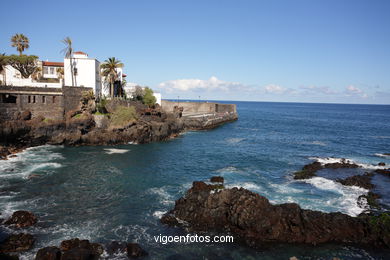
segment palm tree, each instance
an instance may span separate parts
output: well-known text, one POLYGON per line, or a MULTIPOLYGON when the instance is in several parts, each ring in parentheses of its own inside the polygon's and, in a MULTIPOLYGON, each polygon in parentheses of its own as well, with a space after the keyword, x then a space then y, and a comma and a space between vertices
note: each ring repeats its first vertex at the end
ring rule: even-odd
POLYGON ((12 47, 16 47, 16 48, 20 55, 21 56, 24 50, 29 48, 29 40, 25 35, 21 34, 15 34, 11 39, 12 47))
POLYGON ((105 76, 105 81, 109 83, 110 83, 110 93, 111 97, 114 97, 114 83, 118 78, 117 68, 120 68, 124 66, 122 62, 121 64, 121 61, 116 59, 115 57, 111 57, 104 61, 104 63, 100 66, 102 70, 102 76, 105 76))
POLYGON ((6 57, 5 53, 1 53, 3 54, 0 54, 0 73, 3 73, 3 80, 4 80, 3 84, 6 85, 6 73, 5 68, 6 70, 5 66, 7 65, 6 57))
POLYGON ((74 86, 75 80, 74 76, 73 61, 72 63, 73 54, 72 41, 70 37, 67 37, 62 40, 62 43, 64 43, 66 47, 62 50, 62 53, 66 56, 64 57, 69 58, 70 62, 71 71, 72 85, 73 86, 74 86))
MULTIPOLYGON (((60 67, 56 69, 57 75, 60 80, 62 80, 63 80, 64 76, 64 68, 62 67, 60 67)), ((64 82, 62 81, 62 85, 64 85, 64 82)))

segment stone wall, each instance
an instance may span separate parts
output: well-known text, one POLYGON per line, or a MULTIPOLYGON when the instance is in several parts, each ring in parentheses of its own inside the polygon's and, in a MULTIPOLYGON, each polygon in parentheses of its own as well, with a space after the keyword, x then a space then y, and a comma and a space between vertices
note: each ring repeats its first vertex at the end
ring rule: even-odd
POLYGON ((0 120, 12 120, 16 119, 19 112, 30 111, 33 117, 43 116, 44 118, 55 119, 63 119, 65 112, 70 110, 77 109, 79 105, 82 91, 91 90, 90 88, 70 88, 72 87, 56 88, 30 87, 0 86, 0 120))
POLYGON ((183 107, 183 114, 187 114, 208 113, 213 113, 236 112, 236 105, 234 104, 226 104, 210 102, 178 102, 172 101, 162 100, 162 109, 168 112, 173 112, 174 105, 175 106, 183 107))

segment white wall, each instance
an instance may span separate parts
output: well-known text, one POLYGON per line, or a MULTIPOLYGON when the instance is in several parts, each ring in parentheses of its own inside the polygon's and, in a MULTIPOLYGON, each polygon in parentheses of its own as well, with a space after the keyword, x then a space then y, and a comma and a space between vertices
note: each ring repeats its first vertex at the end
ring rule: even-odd
POLYGON ((27 78, 23 78, 20 73, 20 72, 16 70, 16 69, 9 65, 8 64, 5 68, 6 74, 6 85, 17 86, 25 86, 42 87, 61 88, 62 86, 61 82, 59 83, 48 83, 36 82, 31 79, 31 77, 27 78))
MULTIPOLYGON (((83 87, 88 87, 93 89, 95 94, 98 95, 101 93, 101 85, 100 72, 99 70, 100 66, 100 62, 95 59, 91 59, 84 55, 74 55, 74 58, 72 58, 73 68, 77 70, 77 74, 74 81, 74 86, 83 87)), ((70 58, 64 58, 64 74, 65 86, 72 86, 72 78, 70 62, 70 58)))

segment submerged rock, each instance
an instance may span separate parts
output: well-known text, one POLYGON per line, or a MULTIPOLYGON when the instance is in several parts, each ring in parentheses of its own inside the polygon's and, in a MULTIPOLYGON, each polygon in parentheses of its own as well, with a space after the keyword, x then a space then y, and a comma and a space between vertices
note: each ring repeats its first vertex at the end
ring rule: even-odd
POLYGON ((6 225, 12 225, 18 228, 23 228, 35 225, 37 222, 37 217, 32 213, 28 211, 17 211, 12 214, 12 215, 8 220, 3 223, 6 225))
POLYGON ((35 260, 60 260, 62 255, 61 250, 57 247, 52 246, 50 247, 46 247, 38 250, 37 254, 36 255, 35 260))
POLYGON ((349 177, 345 179, 338 179, 337 182, 347 186, 357 186, 366 189, 370 190, 375 187, 374 186, 371 182, 371 178, 373 175, 374 174, 367 173, 363 175, 357 175, 349 177))
POLYGON ((267 243, 304 243, 308 244, 335 243, 368 245, 386 248, 390 247, 390 224, 385 221, 377 221, 373 224, 371 217, 353 217, 340 213, 327 213, 301 209, 298 204, 290 203, 275 205, 271 204, 268 199, 260 195, 242 188, 225 189, 212 193, 205 183, 195 182, 193 186, 185 196, 176 201, 175 207, 168 214, 186 222, 190 230, 199 231, 228 232, 235 236, 235 241, 240 240, 251 246, 260 247, 267 243), (381 232, 377 232, 380 227, 381 232))
POLYGON ((210 178, 210 182, 216 182, 223 183, 224 182, 224 178, 220 176, 214 176, 210 178))
POLYGON ((315 162, 305 165, 301 170, 294 173, 294 179, 307 179, 316 176, 316 172, 323 169, 329 169, 350 168, 359 168, 360 166, 350 161, 343 158, 338 162, 332 163, 322 164, 319 162, 315 162))
POLYGON ((23 233, 19 234, 13 234, 11 235, 2 242, 0 244, 0 253, 4 253, 19 252, 26 251, 32 248, 33 244, 34 244, 35 240, 32 235, 23 233))

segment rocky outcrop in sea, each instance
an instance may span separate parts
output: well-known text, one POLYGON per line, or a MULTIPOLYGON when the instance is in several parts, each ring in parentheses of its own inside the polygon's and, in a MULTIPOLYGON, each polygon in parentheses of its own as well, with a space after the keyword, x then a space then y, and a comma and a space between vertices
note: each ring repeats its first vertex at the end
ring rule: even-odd
POLYGON ((173 226, 182 226, 192 231, 229 233, 235 236, 235 239, 254 247, 262 247, 271 243, 301 243, 314 245, 326 243, 337 243, 390 248, 390 215, 385 213, 378 216, 367 216, 353 217, 340 213, 330 213, 301 209, 297 203, 290 203, 275 205, 271 204, 267 198, 243 188, 232 188, 228 189, 212 184, 195 181, 184 197, 176 201, 175 206, 169 213, 162 217, 161 222, 173 226))

